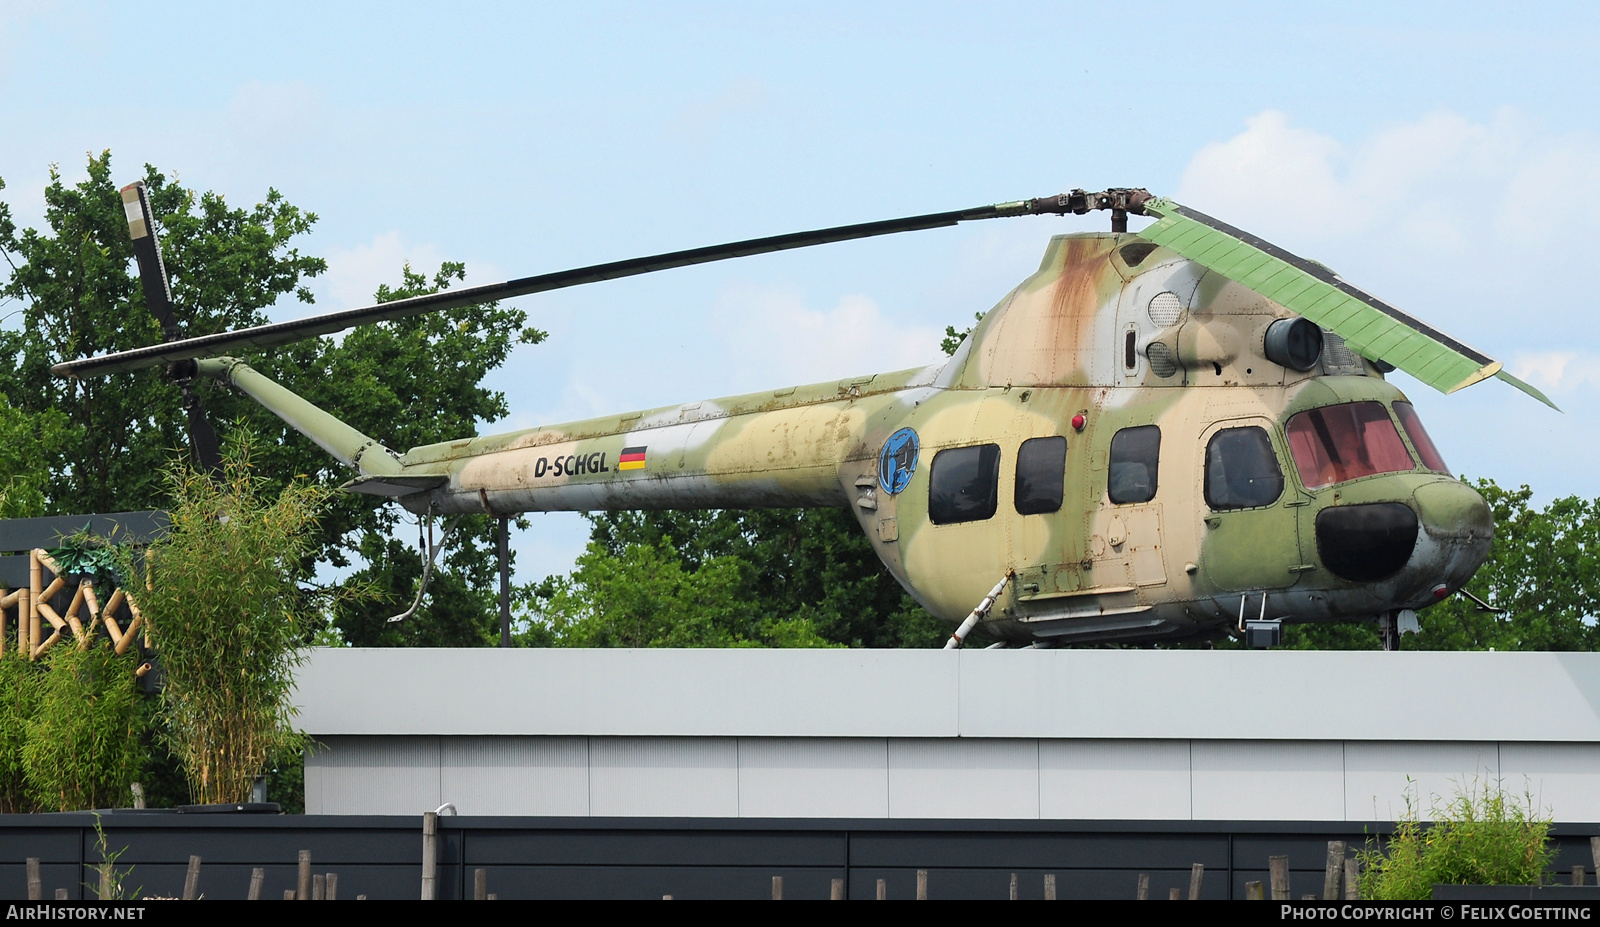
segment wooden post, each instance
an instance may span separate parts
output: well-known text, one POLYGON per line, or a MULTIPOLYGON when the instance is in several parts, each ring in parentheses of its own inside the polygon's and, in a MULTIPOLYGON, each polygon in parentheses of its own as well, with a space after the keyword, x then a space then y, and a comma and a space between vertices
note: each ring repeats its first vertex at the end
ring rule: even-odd
POLYGON ((1590 838, 1591 853, 1593 858, 1594 870, 1600 874, 1600 836, 1590 838))
POLYGON ((1352 857, 1345 860, 1345 900, 1360 900, 1360 864, 1357 858, 1352 857))
POLYGON ((876 882, 876 900, 887 900, 887 888, 885 879, 880 878, 876 882))
POLYGON ((296 892, 292 889, 285 889, 283 892, 283 900, 287 901, 292 900, 296 900, 296 892))
POLYGON ((1044 888, 1045 900, 1057 900, 1056 888, 1057 886, 1055 873, 1049 873, 1044 876, 1044 888))
POLYGON ((30 659, 35 659, 34 649, 42 637, 40 626, 40 615, 38 607, 43 588, 42 583, 41 565, 38 556, 38 550, 30 551, 30 589, 28 617, 25 629, 27 640, 27 653, 30 659))
POLYGON ((771 900, 783 900, 783 876, 773 876, 771 880, 771 900))
POLYGON ((311 900, 325 900, 325 878, 323 874, 314 874, 312 878, 312 885, 311 900))
POLYGON ((309 850, 299 850, 298 855, 297 888, 295 892, 297 900, 311 900, 312 881, 311 876, 311 858, 309 850))
POLYGON ((32 901, 43 900, 42 882, 40 870, 40 858, 32 857, 26 859, 27 900, 32 901))
POLYGON ((1018 900, 1018 878, 1017 873, 1013 872, 1010 876, 1009 893, 1008 898, 1013 901, 1018 900))
POLYGON ((1269 872, 1272 901, 1286 901, 1290 899, 1288 856, 1269 856, 1269 872))
POLYGON ((473 900, 487 900, 487 871, 483 868, 476 868, 474 871, 474 879, 473 900))
POLYGON ((55 890, 55 900, 62 901, 70 900, 69 897, 68 889, 64 888, 59 888, 55 890))
POLYGON ((1148 900, 1149 894, 1149 875, 1146 873, 1139 873, 1137 879, 1136 900, 1142 901, 1148 900))
POLYGON ((918 869, 916 875, 917 879, 916 884, 916 900, 928 900, 928 871, 924 869, 918 869))
POLYGON ((201 862, 201 857, 194 855, 190 855, 183 890, 183 900, 196 900, 198 896, 198 885, 201 862))
POLYGON ((1571 881, 1571 885, 1576 886, 1583 886, 1585 883, 1585 867, 1581 864, 1575 864, 1572 868, 1571 881))
POLYGON ((1245 884, 1245 900, 1250 901, 1259 901, 1264 899, 1263 883, 1260 881, 1250 881, 1245 884))
POLYGON ((133 802, 133 808, 137 810, 146 808, 144 791, 141 783, 134 782, 129 784, 133 802))
POLYGON ((1322 899, 1328 901, 1340 900, 1346 844, 1341 840, 1328 841, 1325 869, 1325 875, 1322 899))
POLYGON ((326 874, 325 881, 325 900, 337 900, 337 885, 338 877, 336 873, 331 872, 326 874))
POLYGON ((1204 868, 1203 864, 1195 863, 1192 867, 1187 900, 1199 900, 1203 878, 1204 868))
POLYGON ((421 900, 436 900, 437 853, 437 832, 438 816, 436 812, 425 812, 423 816, 423 839, 421 900))
POLYGON ((831 880, 830 887, 830 900, 845 900, 845 881, 841 878, 836 878, 831 880))
POLYGON ((257 867, 252 869, 250 881, 247 896, 247 900, 259 900, 264 880, 264 868, 257 867))
POLYGON ((114 875, 112 865, 106 861, 102 861, 97 867, 99 878, 99 885, 97 895, 99 900, 104 901, 112 900, 114 875))
POLYGON ((1169 889, 1168 900, 1175 901, 1182 900, 1182 890, 1176 886, 1169 889))

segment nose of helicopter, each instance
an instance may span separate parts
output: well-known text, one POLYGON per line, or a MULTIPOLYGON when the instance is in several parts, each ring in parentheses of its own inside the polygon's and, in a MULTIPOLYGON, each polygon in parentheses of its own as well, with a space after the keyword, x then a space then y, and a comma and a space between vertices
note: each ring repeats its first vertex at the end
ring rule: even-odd
POLYGON ((1417 486, 1406 501, 1386 501, 1330 507, 1319 513, 1316 520, 1317 545, 1325 566, 1337 576, 1355 582, 1390 581, 1404 591, 1410 607, 1428 604, 1434 597, 1458 590, 1487 558, 1493 535, 1493 519, 1486 502, 1471 487, 1447 477, 1417 486))
POLYGON ((1492 514, 1485 500, 1468 485, 1452 479, 1443 479, 1419 486, 1413 495, 1422 529, 1417 552, 1425 562, 1419 563, 1413 557, 1413 565, 1424 571, 1430 568, 1437 571, 1438 581, 1451 593, 1463 585, 1488 557, 1493 538, 1494 526, 1492 514))

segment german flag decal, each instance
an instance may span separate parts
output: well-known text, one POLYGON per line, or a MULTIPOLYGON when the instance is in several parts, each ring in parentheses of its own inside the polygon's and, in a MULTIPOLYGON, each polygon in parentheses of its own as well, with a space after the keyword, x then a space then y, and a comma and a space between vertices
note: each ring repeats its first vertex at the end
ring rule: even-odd
POLYGON ((618 463, 618 469, 624 471, 642 469, 646 469, 646 446, 622 448, 618 463))

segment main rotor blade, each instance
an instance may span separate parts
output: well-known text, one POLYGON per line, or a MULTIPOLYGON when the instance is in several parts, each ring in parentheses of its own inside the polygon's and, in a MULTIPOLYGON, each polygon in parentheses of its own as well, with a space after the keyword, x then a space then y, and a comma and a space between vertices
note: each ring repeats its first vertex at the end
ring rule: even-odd
POLYGON ((692 265, 830 243, 955 225, 961 222, 1017 215, 1084 213, 1091 209, 1135 211, 1150 195, 1143 190, 1115 189, 1095 194, 1077 190, 1067 194, 924 215, 767 237, 630 259, 421 296, 295 320, 161 344, 108 355, 57 364, 51 370, 59 376, 103 375, 162 365, 197 357, 222 355, 241 348, 266 348, 337 332, 363 324, 393 320, 424 313, 692 265))
POLYGON ((1144 202, 1144 211, 1159 220, 1139 232, 1140 237, 1170 249, 1281 304, 1342 337, 1351 349, 1366 357, 1386 362, 1440 391, 1450 393, 1492 376, 1507 382, 1553 408, 1557 408, 1541 391, 1503 371, 1501 363, 1352 285, 1324 267, 1202 213, 1163 198, 1144 202))

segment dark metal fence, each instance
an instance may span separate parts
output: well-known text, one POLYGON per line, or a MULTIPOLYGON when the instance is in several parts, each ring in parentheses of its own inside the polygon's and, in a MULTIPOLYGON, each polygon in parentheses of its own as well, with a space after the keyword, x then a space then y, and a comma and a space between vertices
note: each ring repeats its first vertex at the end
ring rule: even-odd
MULTIPOLYGON (((1164 899, 1172 887, 1187 892, 1194 863, 1205 866, 1201 897, 1243 899, 1248 881, 1268 881, 1268 856, 1289 856, 1292 897, 1322 892, 1328 840, 1345 840, 1353 850, 1390 831, 1393 825, 1304 822, 1079 822, 470 817, 439 818, 438 895, 444 899, 471 898, 476 869, 484 869, 488 890, 503 899, 771 898, 773 876, 782 876, 785 899, 827 899, 833 879, 843 879, 848 898, 872 899, 881 878, 890 899, 915 897, 917 870, 927 870, 930 899, 1007 898, 1015 872, 1019 899, 1044 898, 1044 876, 1054 874, 1061 899, 1133 899, 1140 872, 1149 874, 1149 898, 1164 899)), ((0 816, 0 898, 26 898, 25 860, 40 857, 44 898, 65 887, 70 898, 95 898, 101 832, 127 890, 150 896, 180 897, 190 855, 202 857, 199 890, 207 898, 244 899, 253 867, 266 870, 261 898, 276 899, 297 885, 298 851, 308 850, 315 874, 337 873, 338 898, 415 899, 421 893, 422 817, 250 815, 112 812, 0 816)), ((1555 872, 1591 864, 1589 837, 1600 833, 1600 824, 1565 824, 1553 829, 1559 846, 1555 872)))

